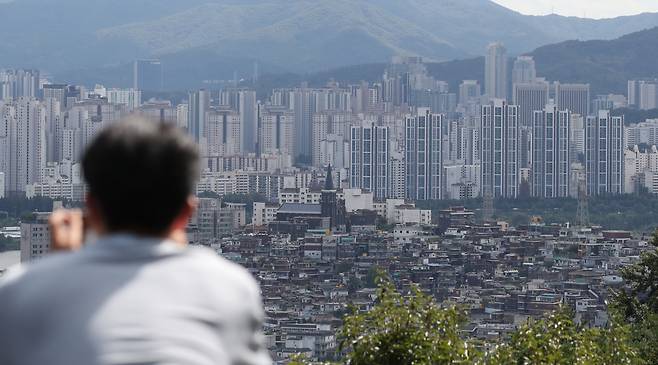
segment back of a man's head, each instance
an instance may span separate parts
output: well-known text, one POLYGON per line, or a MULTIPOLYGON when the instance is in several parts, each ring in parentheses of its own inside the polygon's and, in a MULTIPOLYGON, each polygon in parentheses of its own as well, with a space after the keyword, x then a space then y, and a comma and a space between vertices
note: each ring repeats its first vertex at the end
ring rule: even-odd
POLYGON ((166 233, 171 224, 180 213, 194 189, 199 175, 199 157, 197 145, 180 130, 173 125, 153 122, 136 118, 111 125, 100 133, 88 147, 82 161, 83 174, 89 188, 89 193, 101 214, 103 222, 107 230, 112 233, 128 233, 159 236, 166 233))

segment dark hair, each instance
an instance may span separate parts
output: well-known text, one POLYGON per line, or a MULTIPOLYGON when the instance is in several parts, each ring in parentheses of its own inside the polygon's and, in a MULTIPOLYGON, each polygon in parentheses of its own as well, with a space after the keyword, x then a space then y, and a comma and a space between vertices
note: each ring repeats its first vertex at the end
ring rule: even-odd
POLYGON ((97 203, 107 229, 112 232, 123 232, 150 235, 163 235, 184 206, 189 196, 193 194, 199 173, 199 154, 197 145, 186 135, 174 125, 154 122, 137 118, 132 118, 109 126, 100 133, 87 148, 82 161, 83 173, 91 195, 97 203))

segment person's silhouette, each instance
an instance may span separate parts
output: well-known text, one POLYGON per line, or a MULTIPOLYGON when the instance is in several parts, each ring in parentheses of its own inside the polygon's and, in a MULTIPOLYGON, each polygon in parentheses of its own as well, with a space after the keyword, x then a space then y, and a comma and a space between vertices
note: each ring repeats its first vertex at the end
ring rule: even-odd
POLYGON ((54 249, 73 251, 55 254, 6 277, 0 285, 0 364, 66 365, 81 364, 272 364, 260 333, 263 314, 258 285, 246 270, 221 258, 212 251, 186 246, 185 230, 188 220, 195 208, 194 192, 199 172, 198 148, 186 135, 171 125, 133 119, 112 125, 99 134, 84 153, 82 168, 89 191, 86 201, 85 225, 95 240, 83 244, 83 220, 81 212, 63 211, 54 213, 50 222, 54 249))

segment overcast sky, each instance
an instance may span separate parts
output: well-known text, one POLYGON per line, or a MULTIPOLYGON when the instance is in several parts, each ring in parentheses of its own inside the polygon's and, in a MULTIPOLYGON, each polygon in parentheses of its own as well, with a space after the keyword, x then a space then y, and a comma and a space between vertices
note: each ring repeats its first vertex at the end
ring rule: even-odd
POLYGON ((658 0, 492 0, 495 2, 524 14, 539 15, 549 14, 553 12, 561 15, 594 18, 609 18, 624 15, 632 15, 644 12, 658 12, 658 0))

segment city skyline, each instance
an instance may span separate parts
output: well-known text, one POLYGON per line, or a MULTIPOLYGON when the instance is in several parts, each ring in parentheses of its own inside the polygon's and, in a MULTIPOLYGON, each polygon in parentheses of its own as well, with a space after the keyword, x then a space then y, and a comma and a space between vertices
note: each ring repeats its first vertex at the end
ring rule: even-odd
MULTIPOLYGON (((70 339, 92 357, 104 350, 110 362, 124 360, 116 341, 155 362, 182 352, 210 365, 226 352, 217 345, 260 350, 262 362, 250 356, 223 361, 265 365, 329 363, 354 365, 457 362, 467 365, 496 365, 512 363, 658 363, 654 342, 658 309, 640 303, 645 294, 636 282, 658 272, 658 77, 658 13, 613 20, 525 16, 485 0, 249 0, 146 0, 122 0, 131 5, 130 24, 118 0, 103 0, 118 11, 96 17, 100 0, 55 0, 33 7, 39 0, 18 0, 9 6, 0 2, 0 9, 44 16, 0 45, 0 107, 0 316, 0 335, 10 346, 0 347, 0 362, 19 363, 21 359, 61 359, 46 352, 77 352, 70 339), (56 45, 46 37, 60 30, 49 21, 61 18, 60 6, 77 20, 55 23, 80 25, 86 34, 69 33, 56 45), (30 46, 31 31, 45 36, 36 51, 30 46), (67 266, 62 277, 44 275, 58 264, 67 266), (27 268, 14 277, 6 258, 27 268), (51 258, 52 251, 69 247, 77 250, 51 258), (54 282, 37 286, 22 276, 54 282), (212 265, 227 265, 231 270, 211 270, 212 265), (58 334, 56 341, 42 341, 51 333, 58 334), (214 291, 228 286, 227 296, 214 291), (39 54, 54 55, 45 63, 39 54), (249 308, 249 318, 238 318, 249 308)), ((504 1, 522 12, 544 13, 548 5, 565 14, 586 10, 586 1, 504 1)), ((588 16, 622 15, 618 5, 604 0, 588 16)), ((622 11, 650 10, 648 1, 635 0, 622 11)), ((9 18, 0 29, 17 27, 9 18)))

